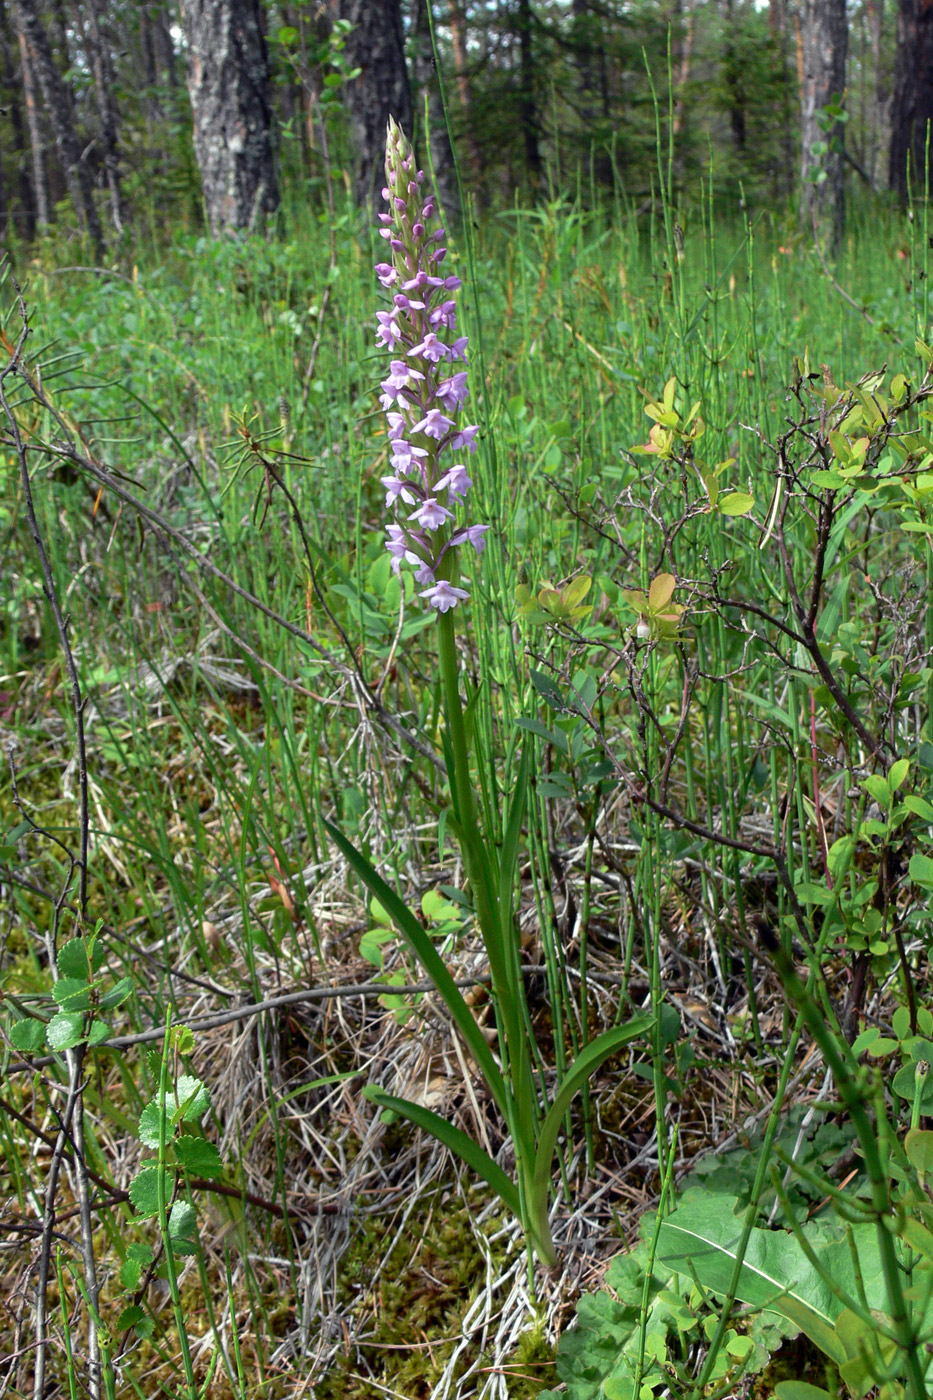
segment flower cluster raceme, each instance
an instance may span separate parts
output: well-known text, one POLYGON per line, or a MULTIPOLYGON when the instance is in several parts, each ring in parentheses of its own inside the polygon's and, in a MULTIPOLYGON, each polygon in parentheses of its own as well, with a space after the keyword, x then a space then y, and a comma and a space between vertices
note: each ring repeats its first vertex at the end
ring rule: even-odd
POLYGON ((387 546, 397 573, 404 563, 414 566, 421 597, 443 613, 470 596, 459 584, 458 546, 468 542, 481 554, 488 525, 458 523, 457 514, 473 484, 465 464, 454 458, 475 452, 476 425, 460 425, 460 412, 468 396, 466 364, 467 338, 456 334, 456 306, 453 294, 461 284, 459 277, 440 275, 446 249, 440 245, 446 231, 436 223, 434 199, 424 187, 424 173, 414 169, 414 158, 400 127, 389 119, 384 196, 389 210, 379 216, 392 260, 375 266, 381 284, 392 293, 392 309, 378 312, 377 342, 391 354, 390 371, 380 388, 388 428, 391 474, 380 478, 386 490, 386 506, 396 517, 387 527, 387 546))

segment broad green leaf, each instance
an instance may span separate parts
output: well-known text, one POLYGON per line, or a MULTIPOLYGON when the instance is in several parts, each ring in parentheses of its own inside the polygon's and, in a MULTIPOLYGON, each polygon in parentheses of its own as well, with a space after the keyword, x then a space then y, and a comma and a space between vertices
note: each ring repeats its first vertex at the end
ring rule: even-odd
POLYGON ((468 1135, 431 1110, 399 1097, 387 1093, 375 1086, 370 1085, 363 1089, 364 1098, 407 1119, 439 1141, 457 1156, 494 1190, 516 1219, 522 1220, 521 1203, 516 1185, 487 1153, 468 1135))
POLYGON ((550 676, 532 668, 529 672, 529 677, 536 692, 545 702, 549 707, 559 712, 564 712, 567 708, 565 700, 559 688, 550 676))
MULTIPOLYGON (((752 1229, 738 1275, 737 1299, 758 1309, 778 1312, 804 1331, 818 1347, 839 1363, 846 1355, 835 1334, 834 1323, 842 1307, 826 1282, 811 1265, 791 1232, 752 1229)), ((743 1230, 743 1220, 733 1212, 737 1203, 734 1197, 694 1189, 685 1194, 682 1205, 660 1225, 657 1258, 674 1270, 696 1278, 702 1286, 721 1296, 728 1296, 743 1230)))
POLYGON ((184 1136, 178 1138, 173 1144, 176 1157, 186 1173, 195 1176, 209 1179, 218 1178, 223 1175, 224 1165, 217 1147, 214 1143, 196 1137, 184 1136))
POLYGON ((85 1015, 81 1012, 61 1012, 53 1017, 46 1027, 46 1038, 49 1046, 54 1052, 72 1048, 85 1038, 85 1015))
POLYGON ((927 1174, 933 1172, 933 1131, 916 1129, 908 1132, 905 1139, 905 1151, 911 1163, 917 1170, 927 1174))
POLYGON ((648 593, 648 602, 650 610, 654 612, 662 612, 672 596, 676 586, 676 579, 671 573, 663 573, 656 576, 651 582, 648 593))
POLYGON ((824 1389, 802 1381, 781 1381, 776 1385, 774 1393, 778 1400, 835 1400, 834 1396, 824 1389))
POLYGON ((921 853, 916 853, 911 857, 909 865, 909 872, 911 880, 918 884, 933 888, 933 859, 921 853))
POLYGON ((630 1041, 647 1034, 654 1024, 654 1017, 642 1016, 602 1033, 581 1050, 561 1081, 539 1132, 534 1164, 534 1196, 531 1212, 532 1220, 546 1218, 548 1197, 551 1183, 552 1158, 566 1113, 577 1093, 605 1061, 630 1041))
POLYGON ((196 1237, 197 1224, 195 1210, 187 1201, 177 1200, 173 1203, 168 1219, 168 1234, 174 1239, 191 1239, 196 1237))
POLYGON ((392 917, 393 921, 442 997, 449 1012, 481 1071, 500 1111, 507 1118, 507 1098, 503 1077, 490 1049, 461 993, 427 933, 413 913, 367 861, 331 822, 324 819, 324 826, 354 871, 392 917))
POLYGON ((437 888, 432 888, 425 892, 421 900, 421 910, 426 919, 433 923, 438 923, 454 921, 459 922, 459 911, 454 905, 444 898, 437 888))
MULTIPOLYGON (((137 1133, 140 1141, 144 1146, 155 1149, 159 1147, 160 1141, 160 1115, 157 1101, 154 1099, 142 1109, 139 1119, 137 1133)), ((169 1142, 173 1135, 168 1123, 167 1113, 163 1110, 161 1127, 162 1131, 162 1142, 169 1142)))
POLYGON ((569 743, 566 735, 561 730, 551 730, 539 721, 528 717, 520 717, 515 720, 517 726, 540 737, 549 743, 553 744, 566 754, 569 754, 569 743))
POLYGON ((210 1096, 207 1088, 199 1078, 185 1074, 178 1077, 176 1093, 167 1095, 168 1105, 173 1114, 174 1122, 182 1121, 191 1122, 200 1118, 209 1108, 210 1096))
POLYGON ((933 1234, 912 1216, 907 1216, 899 1233, 900 1237, 915 1251, 933 1262, 933 1234))
POLYGON ((99 1004, 101 1010, 111 1009, 120 1005, 130 997, 135 992, 135 981, 133 977, 128 975, 116 982, 112 988, 101 997, 99 1004))
POLYGON ((571 609, 576 609, 582 602, 592 587, 592 578, 582 574, 570 582, 564 589, 562 594, 565 605, 571 609))
MULTIPOLYGON (((155 1166, 148 1166, 139 1171, 130 1184, 128 1192, 130 1200, 139 1216, 150 1217, 158 1214, 159 1167, 155 1166)), ((163 1192, 166 1203, 170 1201, 175 1179, 169 1171, 161 1169, 163 1192)))
POLYGON ((919 1111, 924 1116, 933 1114, 933 1074, 926 1075, 926 1082, 918 1086, 916 1075, 917 1062, 913 1059, 899 1069, 891 1083, 891 1087, 900 1097, 913 1102, 916 1090, 920 1087, 920 1098, 919 1111))
POLYGON ((391 925, 392 920, 390 915, 376 899, 371 899, 369 907, 370 915, 374 922, 387 927, 391 925))
MULTIPOLYGON (((897 1352, 897 1345, 893 1338, 883 1336, 880 1331, 871 1329, 859 1315, 845 1308, 837 1318, 836 1329, 837 1338, 847 1357, 840 1364, 840 1372, 851 1392, 860 1397, 873 1388, 879 1371, 884 1372, 893 1361, 897 1352)), ((873 1314, 881 1324, 890 1329, 891 1319, 880 1310, 874 1309, 873 1314)))
POLYGON ((735 517, 747 514, 754 507, 754 497, 747 492, 731 492, 722 496, 718 503, 718 508, 724 515, 735 517))
POLYGON ((88 983, 84 978, 63 977, 56 981, 52 990, 55 1001, 64 1009, 70 1011, 82 1011, 88 1009, 90 1005, 90 988, 88 983))
POLYGON ((119 1334, 133 1329, 137 1336, 145 1340, 153 1334, 155 1325, 153 1319, 145 1313, 142 1307, 136 1304, 125 1307, 120 1313, 116 1322, 116 1330, 119 1334))
POLYGON ((383 965, 382 947, 397 937, 394 929, 376 928, 367 931, 361 936, 358 947, 359 954, 372 965, 380 970, 383 965))
POLYGON ((80 979, 86 982, 89 978, 90 972, 84 938, 74 938, 66 942, 59 950, 56 959, 58 968, 62 978, 69 978, 80 979))
POLYGON ((928 822, 933 822, 933 805, 924 798, 912 794, 905 797, 904 802, 909 811, 928 822))
POLYGON ((885 810, 890 810, 892 803, 892 792, 887 780, 880 775, 870 775, 864 779, 862 785, 874 800, 885 810))
POLYGON ((125 1258, 120 1266, 119 1275, 121 1286, 128 1291, 134 1290, 138 1285, 142 1272, 153 1260, 153 1252, 151 1247, 147 1244, 140 1242, 130 1244, 127 1250, 125 1258))
POLYGON ((46 1029, 46 1023, 34 1018, 26 1018, 16 1022, 10 1027, 9 1034, 11 1043, 16 1050, 25 1053, 33 1052, 39 1049, 45 1041, 46 1029))
POLYGON ((902 786, 909 773, 910 765, 909 759, 901 758, 893 763, 888 773, 887 779, 892 792, 895 791, 902 786))

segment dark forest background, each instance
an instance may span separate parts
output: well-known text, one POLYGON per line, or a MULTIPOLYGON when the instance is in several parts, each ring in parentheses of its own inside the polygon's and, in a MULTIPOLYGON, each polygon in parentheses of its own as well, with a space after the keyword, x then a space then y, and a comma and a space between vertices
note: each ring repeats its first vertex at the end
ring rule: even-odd
POLYGON ((453 141, 468 196, 478 209, 578 190, 588 202, 608 190, 637 209, 658 179, 656 136, 673 143, 675 180, 686 198, 713 172, 716 189, 731 201, 795 203, 808 227, 814 215, 839 237, 847 189, 888 192, 901 201, 924 190, 927 122, 933 111, 933 9, 919 0, 769 0, 344 0, 294 5, 245 0, 142 0, 117 7, 95 0, 3 0, 0 10, 0 232, 7 241, 31 240, 51 225, 78 222, 99 252, 120 242, 131 225, 159 230, 204 219, 214 232, 261 226, 287 200, 332 202, 347 188, 359 202, 377 195, 385 118, 394 113, 430 158, 449 213, 458 200, 435 60, 439 60, 453 141))

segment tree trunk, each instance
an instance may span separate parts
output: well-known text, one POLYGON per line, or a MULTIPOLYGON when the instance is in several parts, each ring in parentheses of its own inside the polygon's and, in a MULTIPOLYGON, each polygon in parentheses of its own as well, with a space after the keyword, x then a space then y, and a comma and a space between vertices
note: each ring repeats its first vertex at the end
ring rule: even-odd
POLYGON ((427 145, 434 177, 434 185, 447 219, 456 218, 459 212, 459 198, 452 152, 448 135, 433 48, 428 8, 433 0, 412 0, 411 25, 415 38, 414 61, 414 76, 419 98, 415 124, 417 128, 424 119, 424 100, 427 93, 427 145))
POLYGON ((539 185, 542 167, 539 142, 539 129, 536 96, 532 26, 533 18, 530 0, 518 0, 516 19, 516 31, 519 43, 519 62, 521 122, 524 140, 526 165, 533 185, 539 185))
POLYGON ((278 207, 279 195, 274 159, 267 50, 261 26, 259 0, 181 0, 182 20, 188 42, 188 86, 194 121, 194 149, 200 172, 208 223, 214 237, 228 230, 253 229, 278 207))
POLYGON ((50 222, 50 209, 45 158, 45 146, 35 80, 24 33, 17 24, 17 36, 20 58, 23 94, 32 163, 32 204, 35 228, 33 232, 47 228, 50 222))
POLYGON ((482 153, 476 137, 472 117, 472 93, 467 60, 467 48, 465 34, 465 16, 457 0, 448 0, 448 18, 454 59, 455 79, 466 135, 473 189, 478 192, 480 203, 485 203, 485 188, 483 178, 484 163, 482 153))
POLYGON ((891 122, 889 185, 904 204, 910 191, 915 198, 924 196, 927 183, 927 149, 929 125, 933 120, 933 13, 928 0, 899 0, 896 57, 891 122))
POLYGON ((41 92, 45 108, 51 123, 69 192, 78 217, 84 224, 93 244, 96 258, 102 260, 104 252, 103 235, 93 196, 90 178, 72 120, 73 98, 55 66, 47 35, 42 25, 34 0, 13 0, 13 18, 22 43, 28 55, 29 66, 41 92))
POLYGON ((846 0, 802 0, 799 50, 803 73, 801 89, 801 212, 806 228, 815 226, 819 237, 828 236, 834 251, 840 243, 844 225, 844 131, 842 122, 827 120, 823 112, 834 100, 841 101, 845 86, 847 46, 846 0))
MULTIPOLYGON (((0 8, 0 48, 2 52, 5 95, 4 104, 8 107, 13 134, 13 149, 16 153, 18 196, 22 211, 23 230, 28 241, 35 237, 37 220, 36 200, 27 169, 29 159, 30 145, 23 113, 24 100, 21 103, 21 92, 25 98, 24 84, 17 80, 16 70, 11 44, 12 37, 7 28, 6 16, 0 8)), ((44 208, 47 217, 48 209, 47 199, 44 208)))
POLYGON ((885 82, 881 58, 884 17, 884 0, 869 0, 867 7, 867 22, 869 31, 871 58, 869 73, 873 80, 873 87, 868 139, 868 169, 873 185, 877 185, 884 141, 883 134, 886 123, 886 112, 890 95, 885 82))
POLYGON ((126 219, 125 209, 120 184, 118 150, 118 117, 113 100, 114 78, 109 46, 101 32, 98 8, 99 0, 83 0, 86 19, 85 45, 93 76, 95 96, 100 124, 100 139, 102 159, 110 200, 112 222, 117 233, 122 232, 126 219))
POLYGON ((330 0, 333 17, 349 20, 354 27, 347 36, 345 54, 352 68, 361 69, 358 77, 346 85, 344 91, 356 156, 354 187, 357 200, 378 210, 382 207, 386 129, 389 116, 394 118, 410 138, 413 128, 412 98, 405 61, 404 34, 399 0, 330 0))

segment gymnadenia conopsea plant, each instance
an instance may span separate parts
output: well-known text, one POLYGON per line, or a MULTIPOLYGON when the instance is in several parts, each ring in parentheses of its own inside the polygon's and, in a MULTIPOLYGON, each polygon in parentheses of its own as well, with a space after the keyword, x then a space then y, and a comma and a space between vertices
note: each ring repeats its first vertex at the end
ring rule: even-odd
POLYGON ((476 451, 477 425, 459 423, 467 396, 467 338, 456 334, 456 277, 442 274, 444 229, 437 224, 434 202, 401 129, 389 121, 386 160, 386 212, 380 216, 387 260, 376 265, 379 281, 392 297, 391 308, 379 311, 377 338, 390 357, 389 373, 382 384, 392 471, 385 477, 388 547, 396 572, 413 568, 418 597, 436 612, 438 661, 445 716, 444 755, 449 793, 447 828, 459 845, 487 958, 497 1027, 497 1054, 491 1049, 447 967, 416 915, 342 834, 328 823, 328 830, 352 868, 385 910, 443 999, 504 1121, 515 1152, 514 1179, 467 1134, 426 1108, 370 1086, 366 1096, 434 1135, 492 1187, 523 1227, 527 1243, 547 1267, 558 1263, 548 1215, 553 1155, 571 1101, 593 1072, 625 1043, 647 1032, 652 1020, 645 1016, 605 1032, 586 1045, 559 1083, 549 1103, 542 1100, 536 1075, 513 906, 531 755, 525 747, 505 814, 502 839, 498 844, 481 827, 471 762, 471 733, 461 692, 456 626, 470 595, 462 577, 462 553, 482 555, 490 523, 466 523, 460 518, 472 483, 467 464, 476 451))

